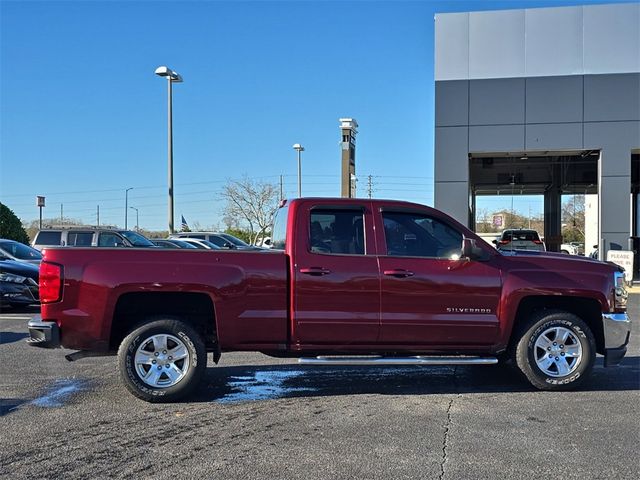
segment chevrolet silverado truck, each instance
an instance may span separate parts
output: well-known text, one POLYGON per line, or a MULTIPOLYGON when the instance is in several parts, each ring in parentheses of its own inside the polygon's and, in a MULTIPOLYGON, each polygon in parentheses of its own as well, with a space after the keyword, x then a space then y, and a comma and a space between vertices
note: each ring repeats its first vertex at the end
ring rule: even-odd
POLYGON ((46 248, 40 270, 41 315, 28 322, 31 346, 76 349, 66 359, 118 353, 117 365, 122 383, 133 395, 150 402, 171 402, 189 395, 203 378, 209 352, 216 364, 225 351, 258 351, 270 356, 298 358, 300 363, 316 365, 492 365, 504 360, 514 364, 535 388, 550 390, 576 388, 591 372, 597 353, 604 355, 605 366, 615 365, 625 356, 631 324, 626 312, 627 294, 621 267, 588 258, 541 252, 499 252, 452 218, 432 208, 407 202, 361 199, 302 198, 284 202, 275 214, 271 250, 248 251, 132 249, 46 248))

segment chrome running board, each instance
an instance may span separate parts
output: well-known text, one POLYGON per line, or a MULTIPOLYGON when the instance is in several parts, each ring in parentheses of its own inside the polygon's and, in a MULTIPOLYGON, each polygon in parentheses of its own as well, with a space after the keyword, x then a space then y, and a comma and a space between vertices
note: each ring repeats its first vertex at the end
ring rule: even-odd
POLYGON ((348 365, 352 366, 379 365, 385 366, 404 365, 493 365, 498 363, 498 359, 494 357, 454 356, 422 356, 400 357, 366 356, 319 356, 315 357, 305 357, 297 359, 299 364, 316 365, 348 365))

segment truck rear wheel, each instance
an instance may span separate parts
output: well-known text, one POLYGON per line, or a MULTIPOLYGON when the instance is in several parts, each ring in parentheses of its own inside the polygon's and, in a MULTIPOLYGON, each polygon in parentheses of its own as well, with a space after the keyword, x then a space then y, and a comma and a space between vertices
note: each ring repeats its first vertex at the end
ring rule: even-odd
POLYGON ((135 396, 149 402, 173 402, 185 397, 195 389, 201 380, 206 368, 206 352, 202 338, 193 328, 178 319, 168 318, 153 319, 132 331, 122 342, 118 351, 118 370, 125 387, 135 396))
POLYGON ((546 310, 537 314, 521 329, 512 349, 513 361, 532 385, 541 390, 567 390, 575 388, 584 381, 592 369, 595 359, 596 349, 594 336, 587 324, 574 314, 556 310, 546 310))

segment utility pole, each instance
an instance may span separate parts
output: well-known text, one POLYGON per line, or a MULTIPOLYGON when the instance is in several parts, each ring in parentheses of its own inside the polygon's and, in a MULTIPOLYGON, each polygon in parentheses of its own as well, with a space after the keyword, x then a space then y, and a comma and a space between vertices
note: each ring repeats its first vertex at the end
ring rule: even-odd
POLYGON ((99 205, 97 205, 97 226, 101 225, 100 224, 100 212, 99 205))
POLYGON ((63 209, 63 205, 61 202, 60 209, 60 223, 63 224, 64 224, 63 209))
POLYGON ((372 175, 368 175, 368 198, 371 199, 372 197, 372 175))
POLYGON ((283 190, 283 176, 281 173, 280 178, 280 200, 282 201, 284 199, 283 190))

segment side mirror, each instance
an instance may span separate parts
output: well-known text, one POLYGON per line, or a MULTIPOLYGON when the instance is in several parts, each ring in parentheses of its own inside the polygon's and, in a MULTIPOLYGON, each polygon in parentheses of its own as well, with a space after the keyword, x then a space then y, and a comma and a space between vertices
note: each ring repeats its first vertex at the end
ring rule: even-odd
POLYGON ((268 246, 271 245, 271 240, 268 238, 264 240, 263 245, 264 245, 268 246))
POLYGON ((475 240, 468 238, 463 238, 461 256, 462 258, 466 258, 470 260, 479 259, 484 258, 484 252, 481 248, 476 246, 475 240))
POLYGON ((497 239, 493 239, 491 243, 497 246, 499 243, 497 239))

